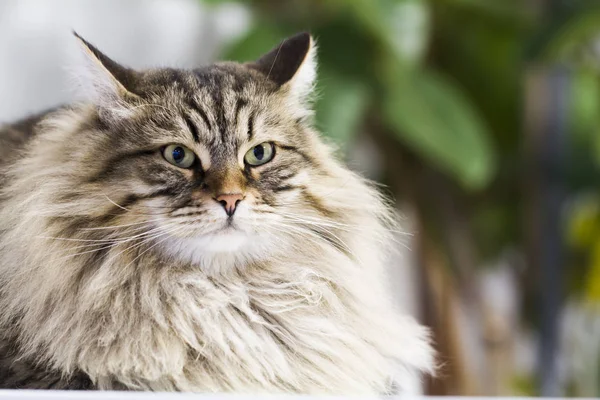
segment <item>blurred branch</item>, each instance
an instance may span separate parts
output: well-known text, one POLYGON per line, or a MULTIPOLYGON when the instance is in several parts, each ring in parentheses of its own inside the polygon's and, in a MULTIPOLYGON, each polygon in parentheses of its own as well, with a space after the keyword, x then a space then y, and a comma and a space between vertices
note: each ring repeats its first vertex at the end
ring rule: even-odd
POLYGON ((537 271, 539 284, 535 288, 541 313, 539 358, 538 363, 541 395, 546 396, 556 396, 560 394, 557 372, 558 317, 562 299, 564 277, 562 270, 564 259, 561 212, 564 199, 564 186, 560 178, 563 176, 566 130, 565 105, 568 76, 565 71, 556 69, 543 70, 535 69, 527 76, 526 127, 528 137, 527 146, 528 172, 526 184, 529 202, 527 223, 529 231, 529 257, 532 268, 537 271))

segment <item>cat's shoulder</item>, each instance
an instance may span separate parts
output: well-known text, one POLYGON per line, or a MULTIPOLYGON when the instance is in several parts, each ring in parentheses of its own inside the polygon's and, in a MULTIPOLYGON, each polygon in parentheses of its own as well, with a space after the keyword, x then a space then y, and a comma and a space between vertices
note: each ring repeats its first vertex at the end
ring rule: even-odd
POLYGON ((63 108, 64 107, 55 107, 50 109, 49 109, 26 116, 12 123, 4 124, 0 124, 0 134, 3 138, 5 135, 19 135, 28 138, 34 135, 36 131, 36 126, 47 116, 63 108))
POLYGON ((10 156, 23 147, 37 134, 39 123, 45 119, 49 115, 63 108, 64 107, 55 107, 22 118, 12 123, 4 124, 0 124, 0 164, 4 161, 8 160, 10 156))

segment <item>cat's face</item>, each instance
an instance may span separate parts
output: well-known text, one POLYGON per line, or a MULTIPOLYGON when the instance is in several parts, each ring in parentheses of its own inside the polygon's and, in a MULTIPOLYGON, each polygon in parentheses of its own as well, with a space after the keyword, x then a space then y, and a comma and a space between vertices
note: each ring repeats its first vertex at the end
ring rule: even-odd
POLYGON ((323 189, 314 181, 324 179, 327 153, 307 124, 305 103, 314 75, 312 39, 307 35, 297 35, 254 64, 223 63, 192 71, 158 70, 137 73, 120 67, 84 42, 101 74, 111 72, 100 85, 96 115, 80 138, 81 143, 71 155, 84 165, 86 196, 105 197, 106 207, 99 207, 104 227, 119 227, 122 238, 136 236, 176 257, 185 258, 198 263, 209 262, 212 257, 225 255, 240 260, 260 259, 294 245, 299 236, 319 235, 321 225, 334 213, 322 198, 323 189))

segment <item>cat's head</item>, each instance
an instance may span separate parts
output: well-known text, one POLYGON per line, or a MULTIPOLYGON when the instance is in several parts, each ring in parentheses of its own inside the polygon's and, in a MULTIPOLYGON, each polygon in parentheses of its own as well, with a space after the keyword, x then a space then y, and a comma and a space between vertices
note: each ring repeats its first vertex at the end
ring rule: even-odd
POLYGON ((349 229, 369 231, 368 223, 378 223, 369 218, 381 208, 376 194, 337 162, 311 127, 310 99, 316 76, 315 42, 308 33, 301 33, 286 40, 255 62, 242 64, 226 62, 192 70, 162 69, 136 71, 120 65, 78 36, 86 57, 86 67, 80 78, 88 95, 85 118, 76 117, 66 124, 64 115, 47 123, 51 131, 56 123, 69 133, 52 137, 39 157, 38 168, 46 162, 55 172, 48 215, 62 215, 52 221, 62 227, 54 235, 109 244, 118 241, 129 241, 140 249, 160 249, 170 256, 208 265, 216 259, 235 261, 254 261, 301 246, 305 254, 311 254, 311 246, 329 246, 337 251, 350 253, 351 244, 344 238, 349 229))

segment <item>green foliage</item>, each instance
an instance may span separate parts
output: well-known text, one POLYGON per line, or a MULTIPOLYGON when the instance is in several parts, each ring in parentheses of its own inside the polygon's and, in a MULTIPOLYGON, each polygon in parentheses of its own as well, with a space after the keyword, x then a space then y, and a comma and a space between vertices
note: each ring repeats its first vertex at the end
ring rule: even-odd
POLYGON ((319 75, 318 98, 316 113, 317 126, 327 133, 330 138, 343 148, 352 141, 366 115, 371 98, 371 93, 367 85, 361 81, 332 73, 321 67, 319 75))
POLYGON ((600 5, 597 1, 581 0, 576 0, 566 3, 555 13, 556 17, 550 20, 532 43, 532 55, 546 61, 560 61, 574 65, 581 65, 581 63, 597 63, 597 58, 592 53, 593 41, 597 39, 600 25, 600 5))
POLYGON ((584 68, 572 72, 573 76, 569 93, 569 106, 570 124, 573 134, 572 138, 573 144, 581 153, 580 149, 585 148, 590 152, 591 157, 596 165, 591 167, 600 168, 600 77, 598 72, 588 68, 584 68))
POLYGON ((388 93, 383 105, 384 116, 399 139, 405 141, 427 160, 456 176, 466 187, 478 189, 488 183, 494 171, 495 157, 484 123, 466 96, 454 85, 440 76, 425 70, 399 76, 388 87, 388 93))
POLYGON ((600 304, 600 200, 599 196, 587 196, 579 199, 571 211, 567 233, 568 244, 578 253, 582 255, 582 260, 586 267, 584 271, 585 278, 582 282, 582 292, 583 296, 588 302, 593 303, 600 304))
POLYGON ((515 391, 515 395, 526 397, 535 397, 537 393, 536 392, 536 381, 534 376, 514 376, 512 386, 515 391))
POLYGON ((254 60, 271 48, 277 45, 281 40, 281 38, 286 36, 286 32, 278 27, 268 24, 258 24, 244 36, 235 42, 226 47, 223 56, 224 59, 234 60, 240 62, 246 62, 254 60))

